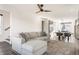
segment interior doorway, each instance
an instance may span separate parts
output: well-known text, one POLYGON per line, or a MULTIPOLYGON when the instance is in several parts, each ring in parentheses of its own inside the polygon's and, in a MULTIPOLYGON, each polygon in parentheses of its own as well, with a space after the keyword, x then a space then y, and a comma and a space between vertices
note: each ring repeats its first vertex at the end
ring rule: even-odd
POLYGON ((10 39, 9 35, 10 36, 10 29, 8 27, 10 27, 10 13, 4 10, 0 10, 0 40, 2 42, 2 41, 5 41, 7 42, 10 43, 10 41, 6 40, 8 38, 10 39), (8 29, 7 28, 8 28, 8 29), (6 29, 7 29, 7 30, 6 29))

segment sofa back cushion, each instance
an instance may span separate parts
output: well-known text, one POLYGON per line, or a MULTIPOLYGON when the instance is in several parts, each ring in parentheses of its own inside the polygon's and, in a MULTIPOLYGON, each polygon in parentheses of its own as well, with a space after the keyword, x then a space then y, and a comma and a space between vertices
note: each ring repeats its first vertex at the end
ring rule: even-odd
POLYGON ((41 36, 46 36, 48 35, 44 32, 41 32, 41 36))
POLYGON ((19 34, 21 38, 22 37, 24 39, 26 39, 26 36, 23 32, 19 34))
POLYGON ((20 33, 20 35, 25 41, 25 42, 31 39, 37 38, 38 37, 45 36, 47 35, 43 32, 28 32, 30 33, 26 32, 22 33, 24 32, 20 33))
POLYGON ((41 35, 41 33, 39 32, 30 32, 29 35, 30 37, 28 38, 32 39, 38 37, 42 36, 41 35))
POLYGON ((22 33, 19 34, 21 38, 22 38, 26 41, 27 41, 31 38, 30 37, 28 32, 27 34, 22 32, 22 33))

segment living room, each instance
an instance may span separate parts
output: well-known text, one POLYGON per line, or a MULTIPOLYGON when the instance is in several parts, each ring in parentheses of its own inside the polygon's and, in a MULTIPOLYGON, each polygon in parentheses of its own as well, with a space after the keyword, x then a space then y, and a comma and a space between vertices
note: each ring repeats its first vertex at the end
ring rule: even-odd
MULTIPOLYGON (((35 15, 35 10, 34 6, 37 7, 36 5, 31 5, 33 4, 29 5, 16 5, 18 4, 14 5, 3 5, 5 4, 1 5, 0 4, 1 8, 0 8, 2 12, 3 9, 5 13, 6 10, 8 12, 5 14, 10 13, 10 18, 9 16, 10 21, 9 19, 10 23, 8 21, 9 26, 8 27, 5 23, 3 23, 7 26, 3 28, 7 29, 8 32, 10 32, 10 34, 6 36, 9 38, 5 38, 1 36, 3 39, 4 38, 3 40, 0 42, 4 42, 4 43, 8 41, 8 40, 5 40, 8 39, 9 39, 9 41, 8 43, 11 45, 14 53, 12 54, 20 54, 21 53, 20 49, 21 47, 20 43, 21 44, 20 40, 21 41, 20 39, 18 40, 19 37, 18 37, 20 33, 24 33, 24 32, 28 33, 37 32, 35 33, 34 33, 35 37, 37 34, 36 33, 38 33, 38 36, 40 36, 40 34, 42 31, 42 18, 40 17, 36 14, 35 15)), ((43 49, 45 50, 44 53, 47 49, 47 42, 45 42, 46 47, 43 49)), ((6 54, 4 53, 8 54, 11 54, 11 52, 9 53, 5 52, 0 54, 6 54)), ((46 29, 45 29, 46 31, 48 30, 46 29)), ((5 20, 4 18, 3 20, 5 20)), ((43 51, 42 52, 43 54, 43 51)))
MULTIPOLYGON (((18 55, 16 54, 23 55, 48 55, 52 54, 55 55, 64 54, 62 55, 67 54, 65 55, 72 54, 78 54, 79 47, 77 47, 78 43, 78 33, 77 31, 79 30, 74 30, 78 28, 76 25, 78 25, 78 20, 79 16, 78 18, 79 5, 75 5, 73 4, 71 5, 67 4, 67 5, 65 4, 61 5, 63 4, 58 5, 60 4, 9 4, 11 5, 6 4, 2 4, 1 6, 0 4, 0 13, 4 15, 2 16, 1 16, 4 22, 3 27, 4 30, 0 37, 1 40, 0 41, 5 43, 6 42, 10 44, 12 49, 13 50, 9 53, 5 52, 7 53, 6 54, 10 54, 12 53, 18 55), (73 44, 74 42, 76 47, 73 48, 73 44), (77 52, 74 52, 74 49, 78 49, 76 50, 75 51, 77 52), (72 47, 72 49, 68 49, 70 48, 72 47), (64 35, 67 34, 66 36, 64 35), (44 9, 46 10, 43 10, 44 9), (59 34, 61 35, 58 35, 59 34), (9 40, 6 40, 7 39, 9 40), (37 40, 38 39, 40 40, 37 40), (50 48, 51 47, 53 48, 50 48)), ((5 54, 5 53, 1 53, 1 54, 5 54)), ((2 42, 1 44, 3 44, 2 42)), ((6 49, 5 47, 4 49, 6 49)))

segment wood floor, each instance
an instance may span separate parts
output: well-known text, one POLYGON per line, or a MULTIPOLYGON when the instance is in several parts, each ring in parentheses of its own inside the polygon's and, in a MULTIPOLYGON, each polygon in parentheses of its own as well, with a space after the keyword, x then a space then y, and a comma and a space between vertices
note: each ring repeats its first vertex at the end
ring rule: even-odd
POLYGON ((77 44, 78 40, 75 45, 75 43, 71 43, 67 42, 69 43, 61 41, 50 40, 48 43, 48 50, 47 48, 48 55, 79 55, 79 47, 78 44, 79 46, 78 42, 77 44))
POLYGON ((9 43, 5 42, 0 42, 0 55, 16 55, 18 54, 14 53, 12 49, 11 50, 11 45, 9 43))
MULTIPOLYGON (((42 55, 60 55, 61 54, 61 55, 79 55, 79 44, 78 44, 79 43, 79 40, 77 40, 76 44, 73 45, 73 44, 70 44, 70 43, 59 42, 59 41, 50 41, 50 42, 48 42, 48 49, 47 49, 48 50, 45 54, 42 55), (78 43, 77 43, 78 42, 78 43), (74 48, 75 47, 75 48, 74 48)), ((14 52, 13 52, 13 50, 12 50, 11 45, 8 43, 7 42, 0 42, 0 55, 20 55, 14 52)))

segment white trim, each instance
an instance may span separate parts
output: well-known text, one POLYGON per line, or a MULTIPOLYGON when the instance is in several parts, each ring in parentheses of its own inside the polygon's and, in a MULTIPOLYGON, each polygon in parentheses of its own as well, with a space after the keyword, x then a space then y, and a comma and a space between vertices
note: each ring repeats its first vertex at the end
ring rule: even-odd
POLYGON ((1 22, 0 25, 0 30, 1 30, 0 34, 1 36, 4 30, 3 29, 3 16, 0 16, 1 20, 0 21, 1 22))

